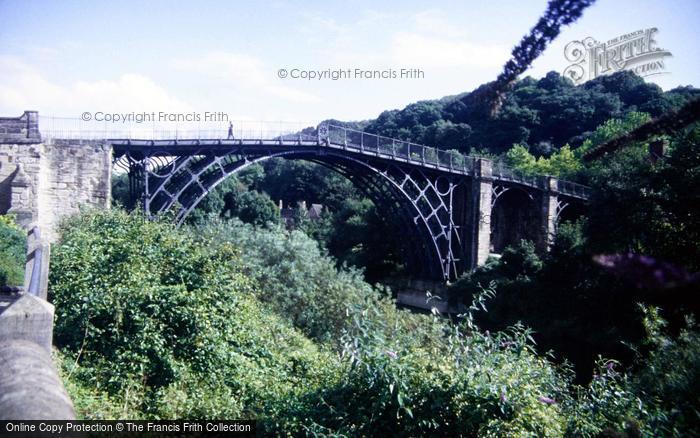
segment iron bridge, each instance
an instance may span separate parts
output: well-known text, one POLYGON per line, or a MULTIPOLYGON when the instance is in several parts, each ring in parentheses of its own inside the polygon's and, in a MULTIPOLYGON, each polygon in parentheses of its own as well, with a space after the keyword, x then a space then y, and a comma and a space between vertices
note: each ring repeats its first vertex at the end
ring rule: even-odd
POLYGON ((106 141, 112 145, 115 166, 128 172, 131 192, 138 196, 147 214, 155 215, 174 210, 179 225, 203 198, 228 177, 252 165, 274 157, 307 160, 327 167, 347 177, 391 219, 402 234, 403 253, 411 272, 423 277, 447 280, 454 279, 483 261, 484 228, 490 217, 490 211, 503 194, 512 190, 522 191, 532 198, 545 196, 556 199, 550 216, 556 220, 564 208, 574 203, 584 203, 589 195, 589 187, 561 180, 552 185, 552 178, 519 174, 502 163, 368 133, 323 122, 311 133, 291 133, 262 138, 211 139, 193 138, 149 139, 116 138, 106 141))

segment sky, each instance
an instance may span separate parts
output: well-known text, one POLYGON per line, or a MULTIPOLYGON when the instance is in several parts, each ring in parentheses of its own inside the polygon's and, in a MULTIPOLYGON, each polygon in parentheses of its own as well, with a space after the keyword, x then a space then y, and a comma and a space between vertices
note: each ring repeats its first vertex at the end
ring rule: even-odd
MULTIPOLYGON (((38 110, 41 116, 80 117, 83 112, 122 113, 154 112, 183 113, 223 112, 235 120, 279 120, 313 124, 324 119, 357 120, 373 118, 386 109, 402 108, 409 103, 469 91, 497 76, 515 44, 528 32, 546 8, 546 0, 382 1, 375 0, 315 1, 72 1, 0 0, 0 116, 18 116, 25 110, 38 110), (423 75, 413 78, 351 78, 339 80, 291 78, 292 72, 350 69, 395 71, 398 76, 402 69, 420 69, 423 75), (288 77, 280 78, 280 69, 286 69, 288 77)), ((538 78, 553 70, 562 73, 569 63, 563 55, 566 43, 590 36, 601 42, 640 29, 657 27, 656 44, 674 55, 666 60, 667 74, 647 78, 667 90, 680 85, 699 85, 700 57, 698 24, 700 20, 699 0, 599 0, 575 23, 567 27, 525 74, 538 78)))

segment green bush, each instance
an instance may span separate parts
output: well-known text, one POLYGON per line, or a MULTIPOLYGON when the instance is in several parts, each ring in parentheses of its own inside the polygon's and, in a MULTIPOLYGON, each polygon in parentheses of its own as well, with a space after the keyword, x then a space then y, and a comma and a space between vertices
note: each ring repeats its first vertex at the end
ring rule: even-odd
POLYGON ((596 371, 591 382, 586 386, 573 387, 574 396, 567 399, 564 408, 568 412, 567 431, 566 436, 599 436, 603 434, 607 436, 641 436, 643 430, 650 435, 656 432, 650 419, 645 404, 634 391, 630 383, 629 376, 614 369, 620 366, 618 362, 599 359, 596 364, 596 371))
POLYGON ((576 397, 570 399, 568 434, 590 436, 603 432, 610 436, 620 436, 622 431, 627 436, 680 436, 691 435, 700 428, 700 400, 697 395, 700 390, 700 333, 693 319, 688 317, 686 326, 675 337, 670 334, 665 320, 661 318, 658 307, 639 306, 643 312, 643 320, 647 335, 641 344, 634 347, 637 352, 637 366, 625 373, 618 362, 599 360, 591 383, 585 387, 575 387, 576 397))
POLYGON ((469 318, 459 325, 437 317, 419 317, 399 312, 396 319, 389 317, 381 303, 368 302, 350 307, 349 314, 352 323, 343 337, 343 356, 349 367, 337 384, 309 393, 280 414, 277 432, 332 434, 350 436, 563 436, 568 424, 569 408, 574 406, 568 394, 569 376, 535 353, 529 332, 521 327, 515 327, 506 332, 490 334, 478 331, 469 318))
POLYGON ((531 242, 523 241, 517 246, 506 249, 500 259, 493 259, 483 266, 466 275, 449 288, 449 300, 455 305, 469 305, 473 295, 478 293, 481 287, 494 283, 498 294, 489 304, 489 311, 478 315, 480 326, 492 330, 501 330, 520 322, 533 329, 539 352, 543 354, 553 349, 557 361, 569 360, 574 365, 578 383, 589 382, 594 370, 595 361, 598 356, 612 358, 628 364, 634 359, 633 353, 624 343, 637 343, 645 336, 636 304, 642 296, 638 290, 628 286, 593 262, 593 257, 583 233, 584 223, 564 223, 559 226, 557 235, 549 253, 537 255, 531 242))
MULTIPOLYGON (((70 365, 68 386, 79 407, 95 406, 90 400, 116 400, 128 406, 127 412, 154 418, 200 417, 235 418, 262 416, 269 406, 305 388, 312 388, 332 375, 334 357, 320 350, 286 323, 263 309, 255 298, 253 284, 241 270, 237 252, 230 244, 210 245, 169 224, 149 221, 137 213, 127 214, 114 208, 110 211, 85 213, 63 224, 60 243, 55 246, 51 259, 50 296, 56 307, 55 342, 70 365)), ((89 417, 115 414, 111 409, 104 414, 87 410, 80 413, 89 417)))
POLYGON ((15 224, 11 216, 0 216, 0 285, 22 285, 24 280, 24 274, 26 255, 26 234, 20 227, 15 224))
POLYGON ((654 426, 658 431, 671 436, 679 436, 688 431, 696 431, 700 430, 700 358, 700 333, 694 319, 689 317, 686 322, 686 326, 682 328, 676 337, 670 335, 666 322, 660 317, 658 309, 653 307, 642 307, 645 316, 644 323, 647 335, 644 347, 649 350, 648 355, 639 354, 641 366, 631 378, 631 389, 652 405, 650 411, 654 426))
POLYGON ((235 221, 210 221, 207 226, 199 228, 197 233, 206 242, 228 243, 241 250, 240 261, 244 267, 244 272, 260 286, 254 290, 258 297, 277 313, 290 321, 310 337, 320 342, 337 341, 347 325, 346 309, 348 305, 364 302, 365 298, 379 293, 363 281, 361 272, 351 268, 337 268, 334 260, 322 252, 317 242, 300 231, 287 231, 280 227, 269 230, 246 225, 235 221))
MULTIPOLYGON (((177 230, 168 223, 147 221, 142 215, 114 211, 86 212, 64 224, 52 257, 50 295, 56 307, 56 361, 80 416, 87 418, 256 418, 263 434, 287 435, 498 436, 594 436, 602 434, 679 433, 697 426, 698 336, 692 327, 675 340, 662 333, 663 322, 647 317, 649 359, 634 377, 624 373, 617 362, 600 360, 594 379, 584 387, 574 384, 573 371, 566 365, 553 365, 549 356, 537 354, 531 332, 518 324, 500 332, 482 332, 475 325, 475 314, 495 292, 477 292, 468 311, 457 323, 436 315, 420 315, 397 309, 394 303, 361 281, 352 271, 340 271, 302 233, 260 229, 240 224, 215 223, 203 228, 177 230), (292 322, 322 340, 338 340, 339 355, 309 340, 291 326, 292 322), (256 298, 268 296, 264 305, 256 298)), ((521 283, 547 269, 525 243, 507 254, 511 264, 500 274, 521 283)), ((568 243, 576 245, 576 232, 566 232, 568 243)), ((563 242, 556 252, 577 252, 563 242)))

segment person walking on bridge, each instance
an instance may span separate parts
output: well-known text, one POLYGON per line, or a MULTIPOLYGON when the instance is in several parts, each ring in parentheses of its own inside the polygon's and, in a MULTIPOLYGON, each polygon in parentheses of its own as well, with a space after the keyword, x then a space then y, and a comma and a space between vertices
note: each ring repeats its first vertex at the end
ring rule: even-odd
POLYGON ((234 140, 233 130, 233 126, 232 122, 229 122, 228 132, 227 137, 227 139, 234 140))

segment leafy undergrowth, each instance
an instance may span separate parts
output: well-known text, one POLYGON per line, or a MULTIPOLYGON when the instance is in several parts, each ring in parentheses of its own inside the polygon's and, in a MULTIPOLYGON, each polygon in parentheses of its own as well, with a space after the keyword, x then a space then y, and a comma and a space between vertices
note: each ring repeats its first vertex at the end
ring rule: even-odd
MULTIPOLYGON (((152 418, 235 418, 255 416, 277 403, 335 377, 335 357, 319 348, 289 324, 263 307, 254 296, 252 282, 238 270, 236 249, 229 245, 209 246, 195 240, 190 233, 176 231, 171 225, 148 221, 143 217, 115 211, 84 214, 65 225, 61 241, 53 253, 51 271, 51 298, 56 307, 55 343, 59 348, 76 397, 89 393, 104 401, 109 398, 126 407, 125 413, 152 418)), ((103 415, 97 410, 86 409, 81 413, 87 417, 103 415)))
MULTIPOLYGON (((632 434, 662 430, 673 434, 670 424, 681 419, 680 431, 694 420, 674 414, 675 404, 663 404, 682 386, 697 384, 697 374, 665 375, 668 357, 682 359, 687 370, 697 370, 698 357, 690 330, 680 342, 665 338, 657 331, 652 364, 638 379, 621 372, 615 363, 601 360, 591 386, 576 386, 570 368, 551 364, 547 357, 536 354, 529 330, 519 325, 497 333, 481 332, 474 324, 475 304, 458 324, 436 315, 417 315, 395 309, 394 303, 347 272, 323 265, 324 255, 298 235, 240 227, 232 231, 175 229, 172 225, 116 210, 84 213, 63 225, 61 242, 53 249, 51 272, 51 298, 56 306, 56 360, 81 418, 248 418, 257 419, 263 434, 333 435, 590 436, 606 431, 632 434), (238 248, 248 248, 260 240, 259 259, 254 263, 239 254, 238 248), (656 380, 657 384, 642 392, 640 383, 656 380), (298 271, 299 278, 284 277, 298 271), (331 306, 342 306, 342 315, 331 306)), ((480 304, 494 291, 486 291, 475 302, 480 304)))

